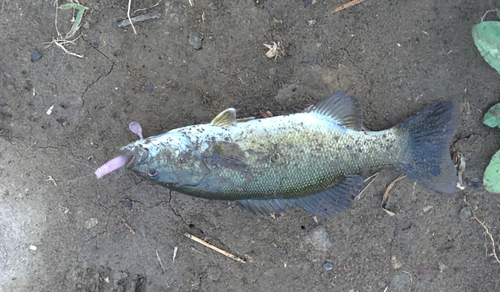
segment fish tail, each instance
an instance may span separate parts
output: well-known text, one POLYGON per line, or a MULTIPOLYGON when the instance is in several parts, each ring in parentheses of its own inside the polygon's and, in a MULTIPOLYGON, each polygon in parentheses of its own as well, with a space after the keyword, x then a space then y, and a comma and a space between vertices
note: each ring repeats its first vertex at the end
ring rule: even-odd
POLYGON ((454 193, 456 189, 457 179, 457 171, 451 159, 449 148, 451 140, 455 131, 458 117, 458 106, 455 102, 449 101, 445 101, 426 108, 414 116, 404 121, 396 127, 401 131, 409 136, 408 144, 409 148, 409 155, 397 167, 403 170, 404 173, 413 179, 419 180, 425 185, 441 193, 454 193))

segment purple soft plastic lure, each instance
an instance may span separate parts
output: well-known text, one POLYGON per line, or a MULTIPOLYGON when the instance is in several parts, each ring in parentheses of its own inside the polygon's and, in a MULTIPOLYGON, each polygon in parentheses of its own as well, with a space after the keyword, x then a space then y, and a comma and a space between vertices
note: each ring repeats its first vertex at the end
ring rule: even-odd
MULTIPOLYGON (((105 175, 119 168, 124 166, 130 161, 131 157, 130 157, 122 155, 119 156, 114 158, 109 161, 97 169, 95 172, 96 177, 99 179, 105 175)), ((135 122, 131 122, 129 125, 129 129, 140 137, 140 139, 143 139, 142 130, 142 129, 139 123, 135 122)))

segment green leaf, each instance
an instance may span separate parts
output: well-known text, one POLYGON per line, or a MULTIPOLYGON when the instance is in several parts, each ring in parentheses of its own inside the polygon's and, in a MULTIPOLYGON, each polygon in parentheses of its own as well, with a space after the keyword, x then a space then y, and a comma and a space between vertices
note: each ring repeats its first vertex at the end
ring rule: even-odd
POLYGON ((487 191, 491 193, 499 194, 500 192, 500 149, 492 158, 489 165, 488 166, 485 171, 483 179, 483 183, 487 191))
POLYGON ((485 21, 475 25, 472 30, 472 35, 475 43, 479 51, 485 60, 495 69, 500 73, 500 22, 496 21, 485 21))
POLYGON ((74 3, 67 3, 57 7, 62 10, 74 9, 81 10, 79 11, 84 10, 88 9, 88 8, 78 4, 74 3))
POLYGON ((495 127, 500 127, 500 103, 498 103, 490 108, 486 114, 484 115, 483 122, 486 125, 494 128, 495 127))

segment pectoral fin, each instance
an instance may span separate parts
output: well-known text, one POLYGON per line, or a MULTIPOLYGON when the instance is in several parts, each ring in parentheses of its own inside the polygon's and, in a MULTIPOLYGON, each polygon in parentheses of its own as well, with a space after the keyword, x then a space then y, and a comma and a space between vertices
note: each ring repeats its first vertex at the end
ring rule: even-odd
POLYGON ((347 175, 344 179, 334 186, 317 194, 301 198, 285 199, 267 199, 263 200, 255 199, 238 200, 237 202, 242 208, 251 212, 265 214, 278 213, 285 209, 288 206, 292 206, 294 205, 301 208, 314 215, 323 216, 328 216, 344 210, 351 205, 354 199, 359 193, 364 180, 358 175, 347 175))

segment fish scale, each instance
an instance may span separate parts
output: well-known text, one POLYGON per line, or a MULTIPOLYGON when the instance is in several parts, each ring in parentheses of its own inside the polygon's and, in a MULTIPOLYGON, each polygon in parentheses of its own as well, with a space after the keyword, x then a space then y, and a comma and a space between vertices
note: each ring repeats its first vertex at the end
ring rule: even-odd
POLYGON ((315 215, 329 215, 343 210, 349 206, 360 191, 364 180, 356 173, 363 168, 384 165, 393 165, 409 176, 440 193, 454 193, 456 186, 456 170, 449 155, 449 145, 456 127, 458 116, 458 105, 450 101, 441 102, 425 109, 391 129, 376 132, 362 131, 362 110, 359 101, 353 96, 346 96, 346 91, 338 91, 301 113, 262 119, 236 119, 236 109, 228 109, 219 114, 211 123, 184 127, 156 136, 139 140, 121 148, 123 155, 112 160, 96 171, 98 177, 110 172, 109 165, 118 161, 137 174, 152 182, 185 194, 205 198, 237 201, 243 208, 253 212, 268 213, 280 212, 288 206, 297 206, 315 215))
POLYGON ((196 134, 201 126, 192 126, 174 130, 189 137, 197 137, 193 144, 200 144, 199 151, 203 157, 225 154, 212 152, 209 145, 220 142, 235 145, 241 150, 241 157, 234 158, 245 163, 244 169, 240 169, 209 167, 210 173, 195 187, 189 188, 190 194, 202 197, 219 199, 270 198, 290 198, 313 194, 331 186, 332 182, 346 174, 353 173, 364 167, 399 163, 404 157, 405 142, 402 136, 398 136, 395 129, 378 132, 363 132, 346 129, 327 116, 317 114, 301 113, 296 115, 280 116, 273 120, 267 119, 250 121, 226 131, 222 130, 217 131, 219 127, 202 125, 206 129, 201 136, 196 134), (275 150, 281 157, 280 163, 270 162, 275 150), (252 179, 246 178, 248 172, 252 175, 252 179))

